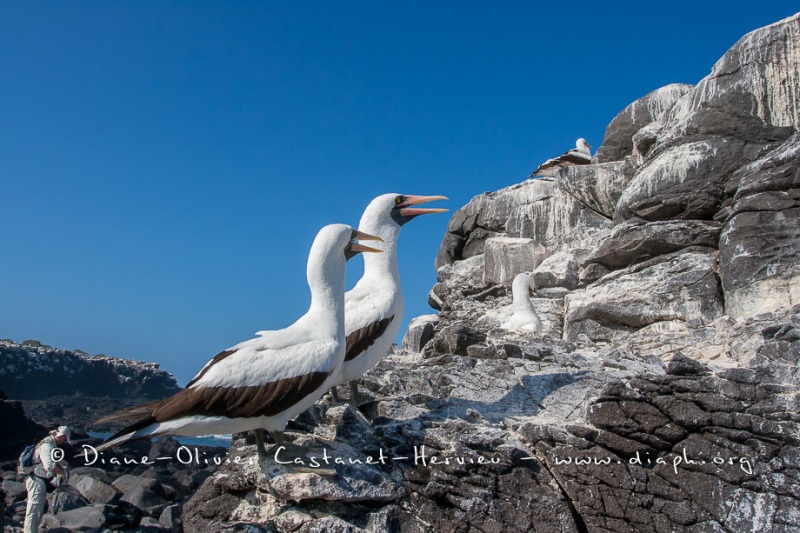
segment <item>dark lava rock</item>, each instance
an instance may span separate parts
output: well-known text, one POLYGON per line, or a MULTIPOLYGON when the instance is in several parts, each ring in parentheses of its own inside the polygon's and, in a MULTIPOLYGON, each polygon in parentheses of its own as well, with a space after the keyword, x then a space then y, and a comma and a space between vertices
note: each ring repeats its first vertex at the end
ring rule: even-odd
POLYGON ((56 396, 71 396, 77 393, 94 396, 163 398, 177 392, 180 388, 172 375, 159 369, 159 364, 127 360, 103 356, 93 356, 77 351, 62 350, 46 346, 26 344, 22 345, 7 341, 0 341, 0 385, 9 397, 17 399, 44 399, 56 396), (36 388, 28 385, 33 382, 37 383, 36 388), (65 372, 69 375, 69 379, 64 379, 65 372))
POLYGON ((464 325, 457 325, 444 327, 433 339, 432 344, 437 352, 446 354, 467 355, 467 349, 469 346, 483 342, 487 337, 481 332, 464 325))
POLYGON ((0 400, 0 427, 7 428, 13 428, 13 431, 3 431, 0 435, 0 461, 9 460, 16 460, 26 445, 36 443, 47 435, 48 430, 28 418, 24 412, 22 404, 18 401, 0 400))
POLYGON ((70 484, 75 488, 91 503, 110 503, 119 499, 122 493, 113 486, 103 481, 92 475, 74 475, 70 480, 70 484))

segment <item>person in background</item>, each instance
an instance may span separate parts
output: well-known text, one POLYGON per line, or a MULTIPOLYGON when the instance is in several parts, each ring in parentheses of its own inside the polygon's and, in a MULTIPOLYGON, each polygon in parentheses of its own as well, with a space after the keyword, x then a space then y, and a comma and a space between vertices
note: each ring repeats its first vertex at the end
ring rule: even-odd
POLYGON ((60 426, 41 441, 37 446, 34 453, 33 460, 35 466, 33 472, 27 476, 25 483, 27 492, 27 504, 23 532, 28 533, 37 533, 44 511, 47 493, 47 481, 51 480, 56 476, 60 476, 64 484, 68 478, 68 471, 55 460, 58 456, 54 454, 54 450, 65 443, 70 443, 71 431, 68 426, 60 426))

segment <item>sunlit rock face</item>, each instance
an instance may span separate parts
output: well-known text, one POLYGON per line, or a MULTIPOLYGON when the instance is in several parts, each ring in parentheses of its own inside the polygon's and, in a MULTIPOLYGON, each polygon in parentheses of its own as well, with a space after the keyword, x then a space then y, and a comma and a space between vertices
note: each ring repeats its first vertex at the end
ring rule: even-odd
POLYGON ((800 304, 800 135, 795 134, 779 148, 740 170, 734 181, 737 186, 736 194, 724 227, 720 242, 720 274, 726 295, 726 312, 734 318, 748 317, 800 304))
POLYGON ((743 36, 714 66, 710 74, 698 83, 696 87, 678 100, 668 113, 664 121, 664 131, 658 144, 663 145, 683 136, 700 135, 720 135, 765 143, 784 140, 800 127, 800 23, 796 15, 743 36))
POLYGON ((485 193, 474 198, 465 206, 455 213, 449 224, 436 260, 436 268, 484 253, 486 240, 492 237, 512 237, 533 239, 548 250, 554 250, 585 239, 598 230, 612 227, 609 220, 571 195, 563 192, 555 181, 546 179, 534 179, 491 193, 485 193))
MULTIPOLYGON (((477 196, 453 215, 437 259, 437 279, 428 300, 437 313, 414 319, 402 347, 392 352, 358 382, 376 400, 360 408, 332 406, 325 399, 292 423, 294 441, 341 458, 333 478, 276 469, 271 480, 258 468, 223 464, 183 511, 186 531, 492 531, 587 532, 800 531, 800 498, 793 487, 800 474, 800 182, 798 126, 800 15, 748 34, 731 49, 697 85, 669 85, 630 104, 611 123, 593 164, 561 170, 551 179, 526 180, 514 186, 477 196), (514 311, 511 282, 519 272, 533 273, 530 303, 542 322, 541 333, 502 327, 514 311)), ((233 455, 254 456, 254 447, 241 440, 232 448, 233 455)))
POLYGON ((645 128, 651 129, 660 129, 668 111, 672 108, 677 100, 692 90, 692 86, 685 84, 672 84, 655 90, 629 105, 613 119, 606 130, 602 144, 598 149, 596 154, 597 162, 602 163, 620 161, 634 153, 634 138, 638 132, 645 128))

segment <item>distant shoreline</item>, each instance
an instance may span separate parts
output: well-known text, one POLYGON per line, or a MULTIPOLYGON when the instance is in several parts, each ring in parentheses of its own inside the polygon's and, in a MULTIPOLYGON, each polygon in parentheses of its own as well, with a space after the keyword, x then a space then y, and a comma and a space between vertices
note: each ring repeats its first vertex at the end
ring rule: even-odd
MULTIPOLYGON (((226 447, 224 448, 230 447, 232 435, 230 434, 224 435, 203 435, 195 437, 175 436, 170 436, 182 445, 189 446, 226 447)), ((99 432, 89 431, 88 433, 90 437, 102 439, 104 440, 111 436, 114 433, 108 432, 99 432)))

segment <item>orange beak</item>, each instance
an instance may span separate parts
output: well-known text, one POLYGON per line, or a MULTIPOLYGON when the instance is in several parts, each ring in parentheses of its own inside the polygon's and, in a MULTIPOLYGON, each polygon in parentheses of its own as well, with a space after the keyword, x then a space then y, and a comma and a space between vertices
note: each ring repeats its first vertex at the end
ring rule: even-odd
POLYGON ((411 208, 406 206, 417 205, 437 200, 448 200, 447 196, 429 196, 405 195, 406 201, 401 205, 400 214, 405 217, 412 217, 425 214, 439 213, 448 211, 448 209, 438 208, 411 208))

